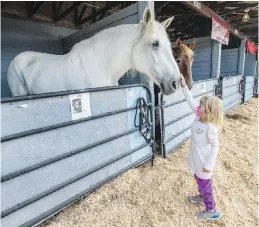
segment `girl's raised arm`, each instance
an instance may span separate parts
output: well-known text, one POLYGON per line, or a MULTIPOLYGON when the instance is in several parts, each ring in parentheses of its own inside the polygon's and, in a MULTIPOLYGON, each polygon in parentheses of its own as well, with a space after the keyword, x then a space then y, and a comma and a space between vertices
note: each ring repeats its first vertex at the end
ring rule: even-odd
POLYGON ((189 105, 196 115, 199 116, 199 109, 197 104, 193 98, 192 94, 187 86, 185 82, 185 80, 182 74, 181 75, 181 84, 183 93, 189 105))

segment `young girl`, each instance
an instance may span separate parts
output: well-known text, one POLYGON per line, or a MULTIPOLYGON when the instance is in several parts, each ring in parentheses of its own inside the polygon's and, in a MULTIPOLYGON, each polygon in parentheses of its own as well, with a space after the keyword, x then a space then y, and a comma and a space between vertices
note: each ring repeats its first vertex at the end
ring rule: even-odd
POLYGON ((215 163, 217 155, 219 149, 218 134, 218 128, 222 125, 223 121, 223 106, 222 102, 219 98, 212 96, 205 96, 200 99, 200 105, 196 105, 191 93, 186 85, 185 81, 183 76, 181 74, 181 84, 184 95, 192 110, 195 112, 196 116, 191 131, 191 144, 188 159, 189 167, 194 174, 194 177, 198 185, 199 195, 189 197, 189 202, 197 204, 204 204, 206 208, 205 210, 196 214, 198 218, 206 220, 215 220, 220 218, 220 213, 216 210, 214 198, 213 194, 212 181, 212 173, 215 163))

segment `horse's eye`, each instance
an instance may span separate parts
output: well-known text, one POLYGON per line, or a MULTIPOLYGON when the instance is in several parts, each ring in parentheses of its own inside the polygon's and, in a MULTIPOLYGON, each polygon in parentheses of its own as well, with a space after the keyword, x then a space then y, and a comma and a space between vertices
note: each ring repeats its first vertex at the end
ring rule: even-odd
POLYGON ((159 41, 153 41, 152 45, 154 49, 155 48, 158 48, 159 46, 159 41))
POLYGON ((180 64, 181 64, 181 60, 179 59, 177 59, 177 63, 180 64))

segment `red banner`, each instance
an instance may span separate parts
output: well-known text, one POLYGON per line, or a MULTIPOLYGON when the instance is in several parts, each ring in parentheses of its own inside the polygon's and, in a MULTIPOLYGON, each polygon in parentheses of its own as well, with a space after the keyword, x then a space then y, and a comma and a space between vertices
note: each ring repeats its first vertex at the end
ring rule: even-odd
POLYGON ((254 54, 258 51, 258 47, 248 40, 246 42, 246 48, 248 53, 250 54, 254 54))
POLYGON ((229 25, 219 17, 217 15, 213 14, 212 17, 212 26, 211 35, 211 39, 217 40, 219 42, 223 44, 228 45, 229 41, 229 37, 230 29, 229 25))

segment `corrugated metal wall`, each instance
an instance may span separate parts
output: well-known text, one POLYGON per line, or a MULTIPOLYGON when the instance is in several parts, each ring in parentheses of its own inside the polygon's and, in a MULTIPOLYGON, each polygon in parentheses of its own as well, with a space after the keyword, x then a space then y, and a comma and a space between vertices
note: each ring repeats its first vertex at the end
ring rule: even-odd
POLYGON ((221 77, 226 76, 234 76, 238 74, 238 62, 239 52, 239 48, 236 48, 232 49, 223 49, 221 53, 221 70, 220 75, 221 77))
MULTIPOLYGON (((211 38, 209 37, 203 37, 201 38, 195 38, 196 44, 195 43, 194 53, 195 51, 194 62, 192 68, 193 80, 196 81, 203 80, 211 78, 212 62, 212 47, 213 43, 211 38)), ((184 40, 184 43, 188 44, 190 43, 192 39, 188 39, 190 40, 184 40)))
POLYGON ((256 74, 256 55, 254 54, 246 54, 245 59, 244 75, 245 76, 255 76, 256 74))
POLYGON ((12 96, 7 82, 6 76, 8 67, 10 63, 16 55, 24 51, 36 51, 55 54, 60 54, 59 36, 66 36, 77 31, 71 29, 59 27, 47 24, 39 23, 34 22, 1 17, 1 22, 1 97, 5 97, 12 96))

